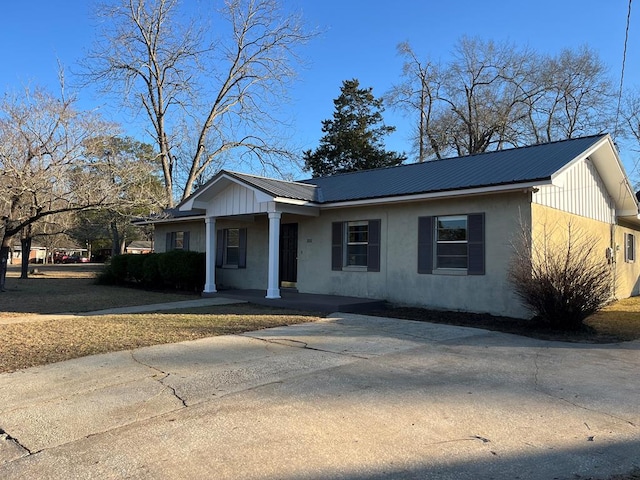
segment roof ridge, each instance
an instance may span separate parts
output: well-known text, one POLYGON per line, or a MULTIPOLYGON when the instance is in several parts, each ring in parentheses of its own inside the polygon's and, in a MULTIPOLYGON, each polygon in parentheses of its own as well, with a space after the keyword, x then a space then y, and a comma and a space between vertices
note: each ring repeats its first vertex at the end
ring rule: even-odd
POLYGON ((576 137, 532 144, 498 150, 485 151, 478 153, 452 157, 443 158, 397 165, 388 167, 382 167, 364 170, 360 170, 316 177, 301 180, 298 182, 312 182, 322 178, 337 177, 345 176, 367 172, 389 170, 405 167, 419 166, 428 163, 432 164, 438 162, 476 157, 504 152, 511 152, 517 150, 522 150, 530 148, 572 141, 582 140, 592 138, 605 137, 609 133, 601 133, 599 134, 587 135, 580 137, 576 137))
POLYGON ((246 176, 265 180, 270 181, 274 181, 298 185, 303 186, 311 186, 316 187, 315 185, 311 185, 300 181, 296 181, 280 179, 269 177, 248 173, 240 172, 229 170, 222 170, 225 172, 232 175, 246 176))

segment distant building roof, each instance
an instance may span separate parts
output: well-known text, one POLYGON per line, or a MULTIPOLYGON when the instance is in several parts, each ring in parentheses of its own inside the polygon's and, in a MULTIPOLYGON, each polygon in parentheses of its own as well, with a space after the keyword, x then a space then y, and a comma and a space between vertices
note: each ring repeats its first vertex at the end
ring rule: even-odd
POLYGON ((152 250, 153 244, 151 241, 131 241, 126 247, 127 250, 152 250))

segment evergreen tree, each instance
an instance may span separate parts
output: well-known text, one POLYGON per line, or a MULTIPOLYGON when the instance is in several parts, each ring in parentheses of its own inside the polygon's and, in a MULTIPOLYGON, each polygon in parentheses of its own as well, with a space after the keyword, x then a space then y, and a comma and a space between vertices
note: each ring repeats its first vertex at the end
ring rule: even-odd
POLYGON ((372 93, 372 88, 361 88, 357 79, 343 81, 340 96, 334 100, 335 110, 332 119, 322 121, 322 131, 325 135, 321 138, 319 147, 314 151, 309 150, 304 152, 305 170, 312 171, 313 177, 399 165, 406 159, 405 155, 385 150, 383 137, 395 131, 395 127, 384 125, 382 114, 384 110, 382 99, 376 99, 372 93))

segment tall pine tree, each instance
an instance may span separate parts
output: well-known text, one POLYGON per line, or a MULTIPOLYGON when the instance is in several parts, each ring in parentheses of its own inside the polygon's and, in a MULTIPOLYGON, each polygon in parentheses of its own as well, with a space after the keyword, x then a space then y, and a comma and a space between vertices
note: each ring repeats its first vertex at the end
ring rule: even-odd
POLYGON ((340 96, 334 100, 335 110, 332 120, 322 120, 322 131, 325 135, 321 138, 319 147, 314 151, 309 150, 304 152, 305 170, 310 171, 314 177, 399 165, 406 159, 406 155, 385 150, 383 137, 395 131, 395 127, 385 125, 382 116, 384 109, 382 99, 376 99, 372 93, 372 88, 361 88, 357 79, 343 81, 340 96))

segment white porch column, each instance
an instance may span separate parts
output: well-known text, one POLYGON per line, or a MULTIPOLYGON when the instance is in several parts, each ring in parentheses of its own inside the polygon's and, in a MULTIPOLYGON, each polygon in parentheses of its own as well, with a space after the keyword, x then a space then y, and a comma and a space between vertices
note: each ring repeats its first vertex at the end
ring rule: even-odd
POLYGON ((206 236, 205 240, 206 244, 206 271, 205 284, 203 293, 216 293, 215 273, 216 247, 216 217, 206 217, 205 220, 206 232, 206 236))
POLYGON ((269 244, 268 267, 268 286, 265 298, 269 298, 274 299, 281 298, 279 284, 279 248, 280 226, 281 212, 268 212, 269 222, 269 244))

